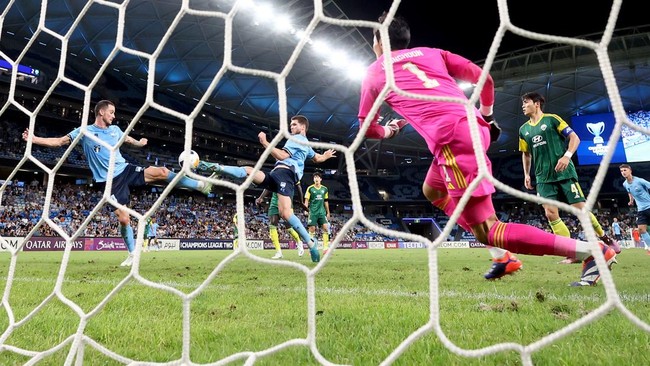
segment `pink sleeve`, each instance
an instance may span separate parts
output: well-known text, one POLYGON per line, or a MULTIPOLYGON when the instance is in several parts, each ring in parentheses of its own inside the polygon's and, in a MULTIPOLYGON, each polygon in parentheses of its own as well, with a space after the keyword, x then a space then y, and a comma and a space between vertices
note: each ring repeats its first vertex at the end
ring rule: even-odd
MULTIPOLYGON (((368 73, 362 84, 360 97, 360 101, 358 117, 359 119, 359 128, 361 128, 366 121, 366 117, 379 93, 373 86, 372 79, 373 72, 368 72, 368 73)), ((365 134, 365 138, 376 139, 384 139, 384 128, 377 123, 379 116, 379 110, 375 117, 372 121, 367 121, 372 124, 368 128, 365 134)))
MULTIPOLYGON (((477 83, 481 74, 482 70, 480 67, 469 60, 459 55, 444 50, 442 53, 445 60, 450 75, 455 78, 472 83, 477 83)), ((480 96, 480 102, 482 106, 494 106, 494 81, 489 73, 480 96)))

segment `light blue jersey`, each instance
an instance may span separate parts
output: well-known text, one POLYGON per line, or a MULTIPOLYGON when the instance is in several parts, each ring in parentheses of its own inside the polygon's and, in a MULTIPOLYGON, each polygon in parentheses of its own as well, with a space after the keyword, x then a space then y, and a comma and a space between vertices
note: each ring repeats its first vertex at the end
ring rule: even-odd
POLYGON ((622 183, 627 192, 630 193, 636 202, 638 212, 639 211, 644 211, 650 208, 650 182, 642 178, 637 177, 633 175, 631 184, 626 180, 622 183))
MULTIPOLYGON (((95 182, 105 182, 107 179, 107 173, 109 168, 110 156, 110 150, 84 135, 80 142, 82 146, 90 168, 93 174, 95 182)), ((116 146, 118 141, 122 137, 123 132, 119 127, 112 125, 107 128, 100 128, 94 125, 88 125, 87 131, 97 137, 111 146, 116 146)), ((113 178, 122 173, 128 164, 119 150, 115 152, 116 156, 114 173, 113 178)), ((68 134, 72 142, 81 132, 81 128, 79 127, 68 134)))
MULTIPOLYGON (((301 180, 304 172, 305 160, 314 158, 316 154, 314 150, 311 147, 290 139, 284 144, 283 150, 287 151, 290 155, 289 157, 283 160, 276 162, 276 165, 281 164, 286 165, 292 168, 297 178, 297 182, 301 180)), ((297 134, 292 136, 294 139, 306 142, 309 140, 303 135, 297 134)))
POLYGON ((151 237, 157 237, 157 232, 159 225, 157 222, 152 222, 151 225, 149 235, 151 237))

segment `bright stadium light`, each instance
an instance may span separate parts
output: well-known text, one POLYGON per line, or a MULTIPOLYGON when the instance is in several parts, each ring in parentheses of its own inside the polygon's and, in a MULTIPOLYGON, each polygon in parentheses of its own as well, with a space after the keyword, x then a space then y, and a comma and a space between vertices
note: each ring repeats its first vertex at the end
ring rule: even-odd
POLYGON ((315 52, 321 55, 327 55, 331 54, 332 50, 330 46, 325 42, 320 40, 313 40, 312 43, 313 48, 315 52))
POLYGON ((324 58, 323 65, 330 67, 342 69, 352 80, 360 80, 365 74, 365 70, 366 66, 359 61, 352 60, 348 54, 342 51, 335 51, 329 43, 321 40, 315 40, 305 36, 305 29, 297 29, 293 27, 292 17, 286 14, 279 14, 275 13, 274 9, 269 3, 257 3, 252 0, 240 0, 242 4, 240 9, 244 9, 253 16, 253 23, 258 26, 265 23, 275 31, 290 34, 300 40, 306 37, 307 41, 312 47, 314 52, 324 58))
POLYGON ((291 33, 293 30, 289 16, 282 14, 277 16, 275 21, 273 23, 273 27, 276 32, 284 32, 291 33))
POLYGON ((361 80, 365 76, 366 70, 366 66, 360 62, 356 61, 354 61, 349 64, 349 66, 345 68, 345 72, 348 77, 349 78, 353 80, 361 80))

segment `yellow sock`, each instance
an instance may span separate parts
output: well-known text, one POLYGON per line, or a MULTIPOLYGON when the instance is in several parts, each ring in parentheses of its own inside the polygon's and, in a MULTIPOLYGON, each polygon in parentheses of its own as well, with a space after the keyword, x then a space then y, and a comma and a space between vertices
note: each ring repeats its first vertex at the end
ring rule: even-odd
POLYGON ((328 249, 329 245, 329 235, 326 231, 324 234, 323 232, 323 249, 326 250, 328 249))
POLYGON ((300 236, 298 232, 294 229, 290 227, 288 230, 291 236, 297 244, 298 243, 302 241, 300 236))
POLYGON ((146 251, 148 247, 148 244, 149 240, 148 239, 144 239, 143 242, 143 251, 146 251))
POLYGON ((553 232, 557 235, 558 235, 566 237, 570 237, 570 232, 566 225, 562 220, 561 218, 557 219, 557 220, 550 222, 551 227, 553 232))
POLYGON ((591 222, 595 231, 596 235, 600 238, 601 237, 605 234, 603 229, 602 227, 593 213, 590 212, 589 215, 590 213, 591 222))
POLYGON ((276 252, 280 252, 281 248, 279 240, 279 236, 278 234, 277 227, 273 225, 270 225, 269 230, 271 240, 275 248, 276 252))
POLYGON ((238 238, 236 238, 235 240, 234 238, 233 245, 233 249, 239 248, 238 247, 238 238))

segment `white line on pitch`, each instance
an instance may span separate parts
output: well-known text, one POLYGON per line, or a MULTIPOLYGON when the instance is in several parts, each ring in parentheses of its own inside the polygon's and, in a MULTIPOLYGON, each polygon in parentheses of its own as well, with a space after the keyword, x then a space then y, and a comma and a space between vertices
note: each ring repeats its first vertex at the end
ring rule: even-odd
MULTIPOLYGON (((380 289, 374 290, 355 288, 341 288, 321 287, 316 290, 321 293, 344 295, 385 296, 401 298, 402 297, 429 298, 429 291, 409 291, 380 289)), ((525 295, 517 294, 502 294, 491 292, 465 292, 449 290, 445 290, 440 293, 440 298, 471 298, 477 300, 531 300, 537 296, 533 292, 525 295)), ((544 296, 548 300, 603 302, 606 296, 598 294, 587 295, 575 294, 567 296, 559 296, 548 294, 544 296)), ((305 287, 295 287, 291 288, 281 287, 256 286, 249 289, 253 291, 273 291, 296 292, 305 292, 305 287)), ((623 292, 619 292, 620 299, 625 302, 650 302, 650 295, 630 294, 623 292)), ((207 286, 205 291, 223 291, 230 290, 240 292, 246 287, 217 284, 207 286)), ((120 281, 102 280, 65 280, 64 283, 104 284, 116 286, 120 281)), ((187 283, 166 281, 159 284, 179 289, 183 288, 194 289, 198 287, 200 283, 187 283)), ((45 282, 54 284, 54 279, 34 278, 14 278, 14 281, 23 282, 45 282)), ((8 279, 3 276, 4 281, 8 279)))

